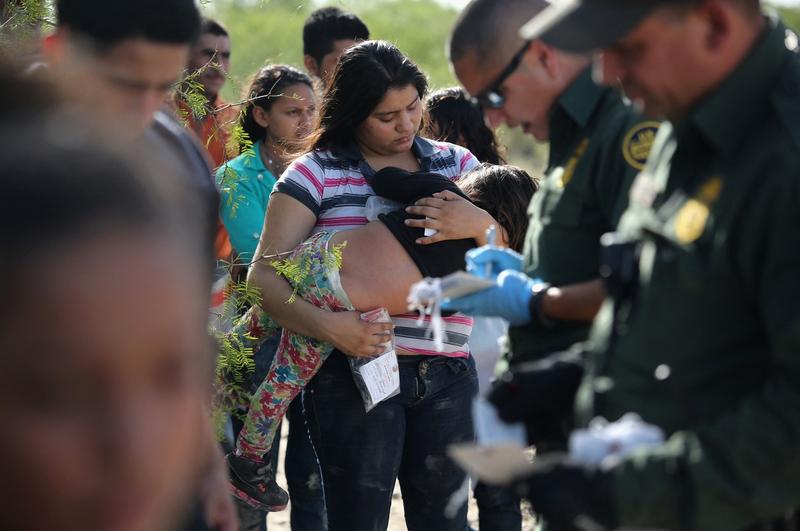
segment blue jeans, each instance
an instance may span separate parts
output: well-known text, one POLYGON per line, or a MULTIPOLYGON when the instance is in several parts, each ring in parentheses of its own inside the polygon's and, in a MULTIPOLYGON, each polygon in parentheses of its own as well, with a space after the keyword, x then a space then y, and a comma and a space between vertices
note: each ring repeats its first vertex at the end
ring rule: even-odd
MULTIPOLYGON (((311 444, 301 400, 299 395, 291 404, 288 412, 289 430, 285 463, 285 471, 291 503, 291 531, 327 531, 327 521, 320 477, 320 471, 315 452, 311 444)), ((254 356, 256 366, 253 376, 253 390, 257 387, 266 375, 274 358, 280 337, 268 339, 254 356)), ((267 531, 267 514, 251 508, 238 505, 241 531, 267 531)), ((277 471, 280 437, 276 437, 271 453, 273 469, 277 471)), ((240 421, 236 427, 237 434, 241 426, 240 421)))
POLYGON ((473 359, 452 359, 440 356, 399 356, 401 394, 379 404, 367 414, 352 377, 349 364, 343 354, 334 352, 307 388, 305 396, 306 414, 322 470, 330 531, 381 531, 387 528, 392 495, 396 479, 400 481, 408 531, 463 531, 467 529, 467 504, 456 505, 451 515, 444 514, 451 496, 464 485, 466 474, 445 454, 449 444, 472 441, 474 437, 470 404, 477 392, 477 378, 473 359))
POLYGON ((479 531, 520 531, 522 527, 522 517, 520 507, 520 497, 513 492, 509 487, 492 486, 479 482, 474 489, 474 495, 477 502, 479 513, 479 531))

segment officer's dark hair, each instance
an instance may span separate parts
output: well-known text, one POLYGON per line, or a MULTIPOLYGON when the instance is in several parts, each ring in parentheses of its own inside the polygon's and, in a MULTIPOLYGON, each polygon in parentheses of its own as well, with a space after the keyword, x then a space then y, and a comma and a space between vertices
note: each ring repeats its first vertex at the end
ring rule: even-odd
POLYGON ((389 89, 414 86, 421 100, 427 95, 428 83, 424 74, 415 63, 392 44, 385 41, 367 41, 351 47, 341 56, 333 74, 331 82, 324 94, 319 114, 318 126, 309 138, 307 146, 308 150, 317 149, 325 149, 338 146, 346 146, 355 141, 355 131, 379 104, 389 89))
POLYGON ((461 12, 452 30, 448 45, 448 52, 451 63, 455 63, 470 53, 475 53, 480 67, 489 64, 494 57, 511 57, 521 41, 517 35, 518 31, 525 22, 546 8, 550 4, 545 0, 472 0, 461 12))
POLYGON ((481 109, 468 98, 466 93, 460 86, 437 91, 430 95, 426 101, 427 119, 427 129, 431 134, 434 125, 438 129, 435 140, 445 141, 468 148, 479 161, 494 164, 501 164, 505 162, 501 147, 493 130, 486 125, 481 109))
POLYGON ((267 65, 255 74, 244 99, 248 102, 242 111, 240 122, 243 129, 247 134, 250 141, 255 142, 266 138, 266 129, 258 124, 253 116, 253 110, 256 105, 268 112, 276 100, 288 87, 298 84, 304 84, 313 90, 314 85, 310 77, 296 68, 286 65, 267 65))
POLYGON ((218 21, 207 17, 202 17, 200 24, 199 35, 210 34, 216 36, 221 36, 228 37, 229 33, 227 29, 218 21))
POLYGON ((507 232, 509 247, 518 252, 522 251, 529 220, 527 212, 532 197, 539 187, 539 183, 525 171, 515 166, 505 165, 482 164, 466 174, 457 182, 460 189, 478 206, 490 214, 507 232))
POLYGON ((105 0, 56 0, 57 24, 86 39, 100 51, 107 50, 126 40, 141 38, 151 42, 167 44, 192 44, 199 32, 200 14, 194 0, 116 0, 110 3, 105 0))
POLYGON ((363 21, 354 14, 343 11, 336 7, 325 7, 312 12, 306 20, 303 27, 303 54, 312 57, 319 67, 325 55, 333 51, 334 42, 338 40, 353 40, 360 41, 369 39, 369 30, 363 21))

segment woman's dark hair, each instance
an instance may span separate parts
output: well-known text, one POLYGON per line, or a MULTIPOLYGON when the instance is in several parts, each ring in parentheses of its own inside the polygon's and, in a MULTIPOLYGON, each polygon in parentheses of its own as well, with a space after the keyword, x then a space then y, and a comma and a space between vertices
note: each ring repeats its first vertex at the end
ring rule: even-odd
POLYGON ((463 176, 457 183, 463 192, 478 206, 490 214, 507 232, 510 248, 521 253, 527 231, 529 218, 527 212, 532 197, 539 187, 539 183, 525 171, 517 167, 509 165, 493 165, 484 163, 463 176))
POLYGON ((396 46, 384 41, 366 41, 350 48, 341 56, 332 76, 332 80, 324 95, 319 115, 318 127, 308 140, 309 150, 318 149, 325 149, 336 146, 346 146, 354 141, 356 128, 374 111, 390 88, 402 88, 410 85, 415 87, 421 100, 427 94, 428 85, 426 77, 416 64, 408 58, 396 46))
POLYGON ((431 137, 435 136, 434 140, 445 141, 468 148, 479 161, 494 164, 501 164, 505 162, 504 150, 500 145, 493 130, 486 125, 480 108, 469 99, 463 89, 457 87, 439 90, 429 96, 426 105, 428 116, 428 132, 431 137), (438 130, 433 136, 431 129, 435 124, 438 130))
POLYGON ((244 98, 247 102, 241 114, 240 122, 243 129, 253 143, 265 140, 266 136, 266 129, 257 123, 253 115, 253 109, 256 105, 268 112, 276 100, 288 87, 298 84, 304 84, 313 90, 313 82, 308 75, 293 67, 286 65, 269 65, 262 68, 254 77, 244 98))

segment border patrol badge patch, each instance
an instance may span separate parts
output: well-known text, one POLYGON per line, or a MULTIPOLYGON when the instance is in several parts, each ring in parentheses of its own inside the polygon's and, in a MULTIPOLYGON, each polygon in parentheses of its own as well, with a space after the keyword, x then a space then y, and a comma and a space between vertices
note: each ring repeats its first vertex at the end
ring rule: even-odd
POLYGON ((683 244, 694 242, 701 236, 704 231, 710 212, 709 206, 696 199, 689 199, 680 210, 676 216, 674 228, 677 239, 683 244))
POLYGON ((696 241, 704 232, 710 213, 711 206, 715 203, 722 189, 722 179, 718 177, 711 177, 699 190, 696 196, 687 200, 677 213, 674 220, 674 229, 675 235, 679 242, 686 244, 696 241))
POLYGON ((639 171, 643 169, 658 130, 660 123, 656 121, 646 121, 638 124, 626 133, 622 145, 622 152, 626 161, 630 166, 639 171))

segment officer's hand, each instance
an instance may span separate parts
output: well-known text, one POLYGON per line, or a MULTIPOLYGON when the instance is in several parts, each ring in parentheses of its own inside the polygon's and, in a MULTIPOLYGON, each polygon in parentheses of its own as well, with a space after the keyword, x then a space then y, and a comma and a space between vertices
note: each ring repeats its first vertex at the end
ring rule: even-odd
POLYGON ((522 256, 518 253, 510 249, 489 245, 488 245, 469 250, 465 255, 467 272, 480 277, 487 278, 495 278, 504 270, 521 271, 522 265, 522 256))
POLYGON ((550 454, 536 457, 533 472, 517 481, 515 485, 516 493, 529 500, 535 512, 542 516, 548 523, 548 529, 559 531, 575 531, 616 529, 619 525, 616 507, 612 496, 610 474, 604 470, 575 463, 563 454, 550 454))
POLYGON ((517 326, 523 325, 531 321, 531 316, 529 306, 530 300, 534 293, 536 282, 520 272, 509 270, 505 270, 497 277, 495 286, 477 293, 453 299, 444 299, 441 309, 459 312, 475 316, 493 316, 505 318, 510 324, 517 326))
POLYGON ((494 381, 487 398, 496 408, 501 419, 509 423, 521 422, 525 424, 529 442, 540 449, 548 443, 562 443, 566 438, 572 416, 575 396, 583 375, 582 355, 577 352, 565 352, 554 354, 544 359, 520 364, 494 381))

